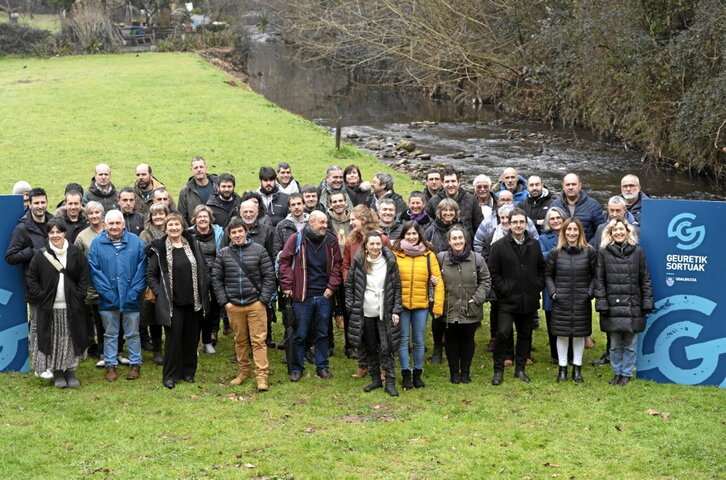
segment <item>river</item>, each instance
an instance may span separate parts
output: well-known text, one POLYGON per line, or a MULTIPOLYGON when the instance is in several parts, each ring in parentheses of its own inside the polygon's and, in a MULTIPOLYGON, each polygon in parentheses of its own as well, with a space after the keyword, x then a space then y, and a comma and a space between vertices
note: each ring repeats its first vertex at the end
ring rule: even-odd
MULTIPOLYGON (((272 102, 317 124, 333 130, 339 116, 343 119, 343 139, 364 149, 364 144, 373 137, 391 146, 404 137, 415 142, 417 149, 431 155, 431 159, 423 162, 432 165, 442 163, 455 165, 463 169, 465 182, 482 173, 488 174, 495 182, 505 167, 513 166, 523 175, 539 174, 552 190, 559 191, 562 177, 569 172, 578 173, 588 193, 604 203, 610 196, 619 194, 620 180, 625 173, 634 173, 640 178, 643 191, 654 197, 699 200, 726 200, 726 188, 698 175, 691 175, 668 168, 658 168, 643 160, 640 152, 626 149, 623 145, 604 141, 585 130, 510 118, 489 107, 480 108, 425 98, 419 92, 394 88, 357 85, 351 82, 345 72, 333 71, 327 68, 305 66, 291 58, 289 47, 283 44, 277 35, 255 33, 252 38, 247 70, 251 87, 272 102), (412 122, 434 122, 422 128, 413 127, 412 122)), ((362 172, 368 180, 376 172, 362 172)), ((383 151, 370 151, 380 158, 383 151)), ((386 162, 398 160, 381 158, 386 162)))

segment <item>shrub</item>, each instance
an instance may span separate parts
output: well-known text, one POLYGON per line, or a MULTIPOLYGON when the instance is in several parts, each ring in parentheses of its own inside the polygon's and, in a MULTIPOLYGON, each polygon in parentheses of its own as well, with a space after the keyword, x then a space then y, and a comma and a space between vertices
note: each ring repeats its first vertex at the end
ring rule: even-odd
POLYGON ((44 49, 46 45, 53 43, 53 39, 49 31, 35 28, 24 24, 8 23, 0 23, 0 55, 34 55, 39 48, 44 49))

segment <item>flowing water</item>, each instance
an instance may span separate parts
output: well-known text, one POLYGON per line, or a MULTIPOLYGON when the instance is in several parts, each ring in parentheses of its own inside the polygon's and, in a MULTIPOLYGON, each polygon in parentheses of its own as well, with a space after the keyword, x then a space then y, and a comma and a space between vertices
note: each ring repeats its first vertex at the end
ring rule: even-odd
MULTIPOLYGON (((565 128, 532 121, 513 120, 490 108, 476 108, 451 102, 427 99, 418 92, 399 89, 354 85, 345 73, 324 68, 309 68, 292 59, 289 50, 276 35, 254 34, 247 66, 251 87, 272 102, 332 131, 338 118, 342 118, 344 139, 362 148, 370 138, 379 138, 389 150, 402 137, 414 141, 417 149, 431 155, 431 159, 423 162, 432 166, 441 163, 456 165, 465 171, 464 180, 470 182, 474 176, 484 172, 496 181, 504 168, 511 166, 517 168, 521 175, 539 174, 551 189, 559 192, 562 177, 569 172, 579 173, 586 191, 602 202, 606 202, 609 197, 620 193, 620 179, 627 173, 634 173, 640 178, 643 191, 654 197, 702 200, 726 200, 726 188, 702 177, 689 175, 670 169, 659 169, 641 160, 642 153, 626 150, 622 144, 604 142, 585 130, 565 128), (412 122, 432 122, 421 127, 412 122)), ((376 172, 362 172, 368 180, 376 172)), ((399 159, 381 159, 394 162, 399 159)))

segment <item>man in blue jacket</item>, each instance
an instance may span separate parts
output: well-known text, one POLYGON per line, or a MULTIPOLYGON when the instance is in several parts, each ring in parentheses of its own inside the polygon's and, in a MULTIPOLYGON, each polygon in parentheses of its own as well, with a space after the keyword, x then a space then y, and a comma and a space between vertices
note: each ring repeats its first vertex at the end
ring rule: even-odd
POLYGON ((573 173, 569 173, 563 178, 562 185, 562 193, 561 197, 556 199, 552 202, 551 207, 557 206, 563 210, 569 217, 573 217, 578 219, 582 222, 586 239, 589 242, 594 236, 599 225, 605 223, 606 219, 603 213, 603 208, 598 201, 593 198, 588 196, 587 193, 581 190, 582 186, 581 181, 578 175, 573 173))
POLYGON ((117 354, 119 329, 122 325, 127 340, 130 368, 127 379, 134 380, 140 377, 140 367, 142 362, 139 329, 141 298, 146 285, 146 257, 143 241, 137 236, 126 231, 123 214, 118 210, 110 210, 105 217, 105 230, 91 242, 88 261, 91 280, 100 297, 99 310, 105 331, 104 336, 105 381, 114 382, 117 378, 117 354))

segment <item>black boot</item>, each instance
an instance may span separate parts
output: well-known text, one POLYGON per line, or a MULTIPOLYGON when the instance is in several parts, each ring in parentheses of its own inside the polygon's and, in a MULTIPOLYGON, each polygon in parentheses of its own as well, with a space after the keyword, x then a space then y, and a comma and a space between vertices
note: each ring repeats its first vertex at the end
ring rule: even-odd
POLYGON ((414 387, 412 379, 412 374, 411 370, 405 370, 405 369, 401 371, 402 377, 402 387, 404 390, 408 390, 413 388, 414 387))
POLYGON ((413 372, 413 386, 418 389, 419 388, 424 388, 425 386, 424 382, 423 382, 421 377, 423 372, 422 369, 414 369, 413 372))
POLYGON ((607 352, 604 354, 598 359, 592 362, 591 363, 592 366, 600 366, 608 364, 610 364, 610 360, 609 353, 607 352))
POLYGON ((80 388, 80 383, 77 377, 74 369, 69 369, 64 372, 66 383, 68 388, 80 388))
POLYGON ((429 359, 430 363, 435 364, 441 364, 443 360, 443 345, 434 345, 434 351, 432 355, 429 359))
POLYGON ((162 338, 160 337, 152 336, 153 352, 152 362, 157 365, 163 365, 162 342, 162 338))
POLYGON ((385 392, 392 396, 399 396, 399 394, 397 390, 396 391, 395 381, 395 377, 386 377, 385 382, 385 392))
POLYGON ((496 370, 491 381, 491 384, 497 386, 502 384, 503 380, 503 371, 499 370, 496 370))
POLYGON ((382 383, 379 372, 375 372, 371 375, 372 381, 369 385, 368 385, 364 387, 363 391, 367 393, 382 387, 382 383))
MULTIPOLYGON (((560 366, 559 368, 559 372, 556 380, 557 380, 558 384, 560 382, 565 382, 567 379, 567 366, 560 366)), ((574 370, 573 372, 573 377, 574 375, 574 370)))
POLYGON ((60 370, 54 370, 53 372, 54 386, 57 388, 66 388, 68 387, 66 379, 64 373, 64 371, 60 370))
POLYGON ((574 382, 578 383, 582 383, 583 379, 581 375, 581 366, 575 365, 573 367, 572 378, 574 382))

